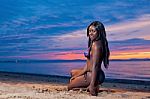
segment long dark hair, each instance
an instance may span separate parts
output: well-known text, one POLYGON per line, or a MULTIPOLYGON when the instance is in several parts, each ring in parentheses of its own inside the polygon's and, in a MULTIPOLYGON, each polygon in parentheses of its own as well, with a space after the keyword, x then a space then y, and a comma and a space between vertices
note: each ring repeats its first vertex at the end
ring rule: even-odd
POLYGON ((107 68, 109 64, 109 59, 110 53, 108 45, 108 41, 107 41, 105 29, 104 25, 100 22, 99 21, 95 21, 91 23, 87 28, 87 36, 89 39, 88 44, 88 48, 91 46, 92 42, 89 36, 89 28, 90 26, 94 26, 96 29, 98 33, 98 37, 94 40, 99 40, 100 39, 102 43, 103 55, 103 63, 105 68, 107 68))

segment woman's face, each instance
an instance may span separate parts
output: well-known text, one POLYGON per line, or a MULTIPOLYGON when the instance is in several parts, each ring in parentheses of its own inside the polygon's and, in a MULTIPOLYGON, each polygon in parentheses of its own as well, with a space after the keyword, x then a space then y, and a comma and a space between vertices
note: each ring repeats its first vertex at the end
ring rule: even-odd
POLYGON ((98 34, 96 28, 94 26, 90 26, 89 29, 89 36, 91 40, 93 40, 97 38, 98 34))

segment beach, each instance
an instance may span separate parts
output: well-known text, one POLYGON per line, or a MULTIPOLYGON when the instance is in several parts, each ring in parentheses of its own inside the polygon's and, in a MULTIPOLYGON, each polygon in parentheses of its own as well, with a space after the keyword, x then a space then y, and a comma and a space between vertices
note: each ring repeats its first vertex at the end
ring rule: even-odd
POLYGON ((18 73, 4 72, 0 72, 0 99, 150 99, 150 86, 149 82, 138 81, 118 80, 106 80, 100 87, 99 91, 98 96, 91 96, 84 88, 80 89, 76 89, 68 91, 67 88, 67 86, 69 79, 68 77, 60 76, 40 75, 28 74, 18 73))

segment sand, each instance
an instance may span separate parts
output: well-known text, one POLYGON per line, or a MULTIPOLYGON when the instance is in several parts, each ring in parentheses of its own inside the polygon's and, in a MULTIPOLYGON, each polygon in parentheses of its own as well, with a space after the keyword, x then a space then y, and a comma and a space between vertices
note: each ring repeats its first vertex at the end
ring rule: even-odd
MULTIPOLYGON (((14 77, 14 74, 6 73, 8 74, 1 73, 0 76, 0 99, 150 99, 150 86, 148 85, 127 84, 122 83, 104 82, 102 86, 100 86, 98 96, 92 96, 85 90, 87 89, 76 89, 69 91, 67 91, 67 84, 66 82, 60 83, 50 81, 46 81, 37 76, 39 79, 34 80, 28 80, 25 78, 29 78, 24 75, 22 80, 21 77, 22 75, 17 74, 16 73, 14 77)), ((31 76, 31 77, 32 79, 35 77, 31 76)), ((49 79, 51 79, 50 76, 49 79)), ((30 75, 28 75, 29 76, 30 78, 30 75)))

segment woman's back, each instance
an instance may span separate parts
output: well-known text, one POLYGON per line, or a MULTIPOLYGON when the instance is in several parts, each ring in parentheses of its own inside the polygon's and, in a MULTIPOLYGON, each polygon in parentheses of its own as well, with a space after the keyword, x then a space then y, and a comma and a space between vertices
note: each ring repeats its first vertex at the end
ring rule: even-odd
POLYGON ((99 67, 99 69, 101 69, 102 57, 101 56, 103 55, 99 55, 102 54, 102 50, 101 47, 102 49, 101 41, 99 40, 94 42, 93 41, 91 48, 90 54, 90 58, 87 58, 87 71, 90 71, 91 73, 93 66, 93 60, 97 58, 101 58, 100 59, 97 63, 97 64, 99 67), (97 57, 93 55, 95 50, 93 49, 97 48, 98 50, 96 51, 100 51, 95 53, 101 53, 98 55, 97 56, 97 57))

